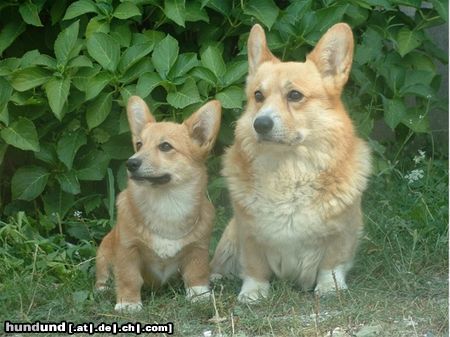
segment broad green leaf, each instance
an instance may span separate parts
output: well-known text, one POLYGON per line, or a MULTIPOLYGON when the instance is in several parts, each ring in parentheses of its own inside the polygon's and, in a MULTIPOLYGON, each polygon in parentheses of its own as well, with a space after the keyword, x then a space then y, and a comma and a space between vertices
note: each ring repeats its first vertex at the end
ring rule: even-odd
POLYGON ((75 47, 77 41, 79 29, 79 21, 76 21, 61 32, 56 39, 54 45, 54 50, 56 58, 59 64, 64 66, 69 62, 69 57, 71 53, 75 47))
POLYGON ((90 100, 94 98, 112 81, 113 77, 111 73, 104 71, 99 72, 99 73, 92 77, 88 80, 88 84, 86 87, 86 100, 90 100))
POLYGON ((84 55, 79 55, 69 61, 67 65, 67 68, 76 68, 89 67, 89 68, 93 67, 93 64, 90 58, 84 55))
POLYGON ((0 76, 7 76, 13 73, 20 65, 20 59, 16 58, 9 58, 1 60, 0 61, 0 76))
POLYGON ((113 16, 119 19, 124 20, 133 17, 142 15, 141 14, 141 12, 139 8, 133 3, 128 1, 123 2, 117 6, 113 13, 113 16))
POLYGON ((147 97, 162 81, 162 80, 158 73, 154 72, 148 72, 141 75, 138 80, 136 90, 137 95, 143 98, 147 97))
POLYGON ((314 38, 314 40, 318 40, 325 31, 334 24, 339 22, 343 20, 343 17, 347 12, 349 5, 341 2, 343 4, 339 4, 332 6, 326 6, 320 9, 315 13, 316 15, 317 24, 314 28, 314 32, 308 38, 314 38))
POLYGON ((235 83, 239 83, 243 80, 247 73, 248 67, 248 62, 246 61, 238 61, 228 65, 227 70, 223 78, 223 82, 225 86, 228 86, 235 83))
POLYGON ((192 76, 214 86, 217 82, 218 80, 214 73, 212 72, 208 69, 204 67, 199 66, 194 68, 191 73, 192 76))
POLYGON ((45 211, 47 215, 54 215, 58 214, 60 219, 64 218, 69 210, 73 207, 75 203, 74 200, 74 196, 71 194, 63 192, 60 188, 47 188, 47 190, 42 196, 45 211))
POLYGON ((408 108, 407 113, 402 120, 402 123, 412 130, 413 132, 418 133, 425 133, 429 132, 430 128, 429 123, 429 119, 428 115, 424 112, 422 108, 408 108))
POLYGON ((147 57, 145 57, 139 61, 127 70, 122 76, 119 80, 122 83, 127 84, 134 81, 141 75, 147 72, 151 72, 154 70, 151 59, 147 57))
POLYGON ((386 123, 390 128, 394 130, 398 124, 402 121, 406 114, 406 107, 402 100, 398 99, 391 99, 383 98, 384 114, 384 119, 386 123))
POLYGON ((38 65, 42 65, 43 66, 51 69, 54 70, 56 69, 56 60, 53 58, 47 55, 42 54, 37 50, 33 50, 28 52, 23 55, 20 61, 20 67, 23 68, 27 68, 38 65))
POLYGON ((48 71, 39 67, 32 67, 17 71, 13 74, 11 84, 15 90, 20 91, 25 91, 41 85, 47 82, 51 77, 51 73, 48 71))
POLYGON ((243 101, 245 97, 242 88, 235 86, 231 86, 220 92, 220 93, 216 94, 215 98, 219 100, 224 108, 232 109, 237 108, 239 109, 242 108, 242 101, 243 101))
POLYGON ((0 143, 0 165, 4 164, 3 163, 4 157, 6 152, 9 145, 5 143, 1 142, 3 143, 0 143))
POLYGON ((28 24, 35 26, 41 27, 43 26, 41 21, 39 17, 39 9, 37 5, 30 1, 25 2, 19 6, 19 12, 23 20, 28 24))
POLYGON ((221 78, 225 74, 226 70, 226 66, 224 61, 222 57, 221 51, 215 46, 208 46, 201 54, 201 61, 204 67, 208 69, 213 73, 214 73, 217 78, 221 78))
POLYGON ((128 159, 133 153, 133 148, 131 144, 131 138, 129 133, 123 133, 125 134, 118 135, 111 137, 109 141, 102 146, 103 150, 109 155, 111 159, 124 160, 128 159))
POLYGON ((131 96, 136 95, 136 85, 132 84, 134 85, 128 85, 124 87, 120 88, 120 92, 122 99, 123 104, 125 107, 128 101, 131 96))
POLYGON ((15 39, 25 31, 26 26, 24 22, 19 20, 17 21, 12 21, 5 23, 3 23, 4 25, 0 32, 0 55, 2 54, 4 50, 10 46, 15 40, 15 39))
POLYGON ((186 13, 185 4, 185 0, 165 0, 164 3, 164 14, 170 19, 176 23, 180 26, 185 27, 185 17, 186 13))
POLYGON ((80 0, 71 4, 67 9, 64 18, 63 16, 63 20, 67 20, 72 19, 81 15, 88 13, 97 13, 98 10, 96 6, 94 1, 88 0, 80 0))
POLYGON ((50 13, 51 21, 51 25, 53 26, 57 23, 61 22, 65 13, 67 5, 66 1, 57 1, 52 3, 51 6, 50 13))
POLYGON ((403 57, 410 52, 421 45, 423 40, 423 35, 418 32, 409 30, 408 28, 402 28, 398 33, 396 39, 397 45, 396 45, 398 53, 403 57))
POLYGON ((99 32, 97 33, 93 33, 91 37, 87 39, 87 48, 88 52, 101 66, 107 70, 114 72, 116 69, 119 61, 120 53, 120 47, 118 43, 111 37, 104 33, 99 32))
POLYGON ((9 83, 5 78, 1 77, 0 78, 0 120, 3 124, 8 125, 9 123, 9 115, 8 108, 7 106, 11 96, 13 89, 9 83))
POLYGON ((124 161, 119 167, 116 178, 117 184, 120 191, 123 191, 127 186, 128 178, 126 166, 124 161))
POLYGON ((93 34, 98 33, 104 33, 106 34, 110 32, 110 25, 106 18, 94 17, 88 23, 86 27, 85 35, 88 40, 93 34))
POLYGON ((201 8, 205 7, 205 6, 214 10, 218 12, 226 17, 230 16, 231 12, 231 10, 232 2, 228 1, 218 0, 203 0, 201 6, 201 8))
POLYGON ((185 5, 185 21, 191 22, 202 21, 208 23, 209 23, 209 18, 207 12, 202 8, 200 3, 196 1, 188 1, 185 5))
POLYGON ((245 3, 243 12, 248 15, 252 16, 256 18, 270 30, 276 20, 279 13, 279 10, 275 3, 271 0, 250 0, 245 3))
POLYGON ((78 151, 81 147, 87 143, 87 138, 84 132, 80 129, 73 131, 64 132, 58 141, 56 149, 57 155, 60 161, 70 170, 72 169, 74 159, 78 151))
POLYGON ((199 95, 198 89, 195 82, 192 78, 188 78, 183 86, 177 91, 168 93, 167 98, 167 102, 172 106, 178 109, 182 109, 189 105, 196 103, 201 102, 201 99, 199 95))
POLYGON ((75 171, 72 170, 67 172, 57 174, 56 177, 60 185, 62 190, 68 193, 75 195, 80 193, 80 185, 75 171))
POLYGON ((96 65, 95 65, 91 68, 83 68, 78 71, 77 72, 72 78, 72 82, 75 87, 79 90, 84 92, 87 91, 90 78, 94 77, 101 70, 100 66, 96 65))
POLYGON ((30 201, 34 199, 40 195, 44 190, 48 180, 50 173, 44 168, 37 166, 29 166, 27 167, 23 167, 18 169, 14 174, 11 181, 12 197, 14 199, 30 201))
POLYGON ((87 108, 86 115, 86 119, 88 126, 90 130, 96 127, 102 123, 110 113, 112 105, 112 93, 101 93, 87 108))
POLYGON ((183 53, 185 54, 180 54, 175 64, 171 70, 169 76, 170 78, 174 78, 183 76, 193 68, 199 64, 196 53, 183 53))
POLYGON ((443 1, 441 0, 432 0, 433 7, 438 13, 440 17, 448 23, 449 14, 448 12, 449 8, 448 4, 448 0, 443 1))
POLYGON ((93 150, 85 156, 80 159, 77 166, 77 176, 79 180, 94 181, 98 181, 103 179, 105 175, 109 162, 110 158, 105 152, 97 150, 93 150))
POLYGON ((38 135, 35 126, 33 122, 23 117, 19 117, 19 118, 8 126, 0 131, 0 135, 6 143, 23 150, 31 150, 36 152, 40 150, 39 143, 38 135))
POLYGON ((147 43, 155 45, 164 39, 166 35, 163 33, 159 31, 148 29, 150 30, 146 30, 143 34, 133 34, 133 39, 135 43, 147 43))
POLYGON ((153 65, 163 79, 166 79, 168 74, 172 67, 175 63, 178 56, 179 48, 178 41, 168 34, 164 39, 157 43, 154 49, 152 56, 153 65))
POLYGON ((12 93, 12 88, 8 81, 5 78, 1 77, 0 78, 0 106, 4 104, 8 103, 12 93))
POLYGON ((57 161, 57 157, 54 143, 41 143, 40 146, 40 151, 38 152, 34 152, 34 154, 35 158, 44 162, 50 164, 54 165, 57 161))
POLYGON ((67 78, 53 78, 48 81, 45 86, 45 90, 48 100, 51 109, 55 116, 60 120, 62 120, 62 112, 64 105, 67 101, 69 93, 70 87, 70 78, 66 77, 67 78))
POLYGON ((0 106, 0 122, 1 122, 6 125, 9 125, 9 114, 8 105, 9 104, 5 103, 1 105, 0 106))
MULTIPOLYGON (((110 35, 116 40, 120 43, 121 47, 125 47, 126 48, 130 47, 131 42, 132 38, 132 33, 128 22, 126 20, 124 23, 120 24, 114 24, 111 28, 110 35)), ((135 43, 136 45, 136 41, 134 41, 135 43)))
POLYGON ((153 50, 153 45, 148 43, 144 44, 137 44, 133 45, 129 48, 127 48, 120 59, 118 67, 119 73, 123 73, 147 55, 153 50))

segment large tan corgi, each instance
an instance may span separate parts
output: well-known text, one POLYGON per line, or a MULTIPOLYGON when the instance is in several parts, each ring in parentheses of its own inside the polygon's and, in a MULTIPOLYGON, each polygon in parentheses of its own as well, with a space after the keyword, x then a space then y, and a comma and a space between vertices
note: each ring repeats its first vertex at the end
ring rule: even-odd
POLYGON ((127 187, 117 198, 118 216, 117 224, 103 239, 96 255, 96 289, 105 289, 111 266, 114 273, 117 299, 115 310, 135 311, 142 309, 141 288, 144 282, 154 287, 161 285, 178 272, 182 274, 188 298, 193 300, 209 295, 209 274, 208 251, 214 216, 214 207, 206 197, 207 177, 205 161, 209 152, 213 146, 219 130, 221 117, 221 109, 219 101, 213 101, 206 104, 181 124, 169 122, 156 122, 144 101, 138 97, 134 96, 129 99, 127 111, 135 153, 126 163, 129 177, 127 187))
POLYGON ((349 26, 341 23, 328 30, 304 62, 281 62, 268 49, 263 29, 258 24, 252 28, 248 41, 249 72, 246 87, 247 109, 237 122, 234 145, 225 153, 223 173, 227 180, 235 214, 223 234, 211 263, 213 273, 225 275, 238 274, 244 280, 238 299, 243 302, 252 302, 268 295, 271 276, 294 281, 304 289, 313 289, 320 294, 347 287, 345 277, 351 265, 362 229, 361 196, 366 187, 370 169, 370 155, 368 146, 357 135, 340 98, 343 88, 349 77, 353 54, 353 35, 349 26))

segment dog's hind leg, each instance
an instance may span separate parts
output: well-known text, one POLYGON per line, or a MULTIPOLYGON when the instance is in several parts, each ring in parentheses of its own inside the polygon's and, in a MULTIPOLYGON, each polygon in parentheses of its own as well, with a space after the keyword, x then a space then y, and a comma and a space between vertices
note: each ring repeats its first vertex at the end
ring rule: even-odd
POLYGON ((113 253, 114 229, 105 236, 100 245, 97 252, 96 257, 96 279, 95 288, 100 291, 104 290, 108 287, 106 284, 110 276, 111 272, 113 253))
POLYGON ((233 276, 239 276, 240 271, 238 253, 238 241, 236 223, 234 217, 227 226, 219 242, 215 251, 214 256, 210 264, 211 268, 211 280, 218 279, 224 276, 228 277, 233 276))

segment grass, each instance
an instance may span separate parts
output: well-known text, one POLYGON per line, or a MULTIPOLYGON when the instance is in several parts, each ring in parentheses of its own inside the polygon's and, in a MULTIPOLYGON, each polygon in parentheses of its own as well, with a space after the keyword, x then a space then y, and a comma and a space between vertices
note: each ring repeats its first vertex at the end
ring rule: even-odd
MULTIPOLYGON (((173 322, 176 336, 205 336, 210 330, 213 336, 375 336, 448 336, 448 159, 423 159, 418 162, 403 160, 403 167, 393 166, 387 174, 374 176, 364 200, 366 230, 355 263, 348 280, 351 291, 324 298, 297 290, 290 284, 277 280, 273 282, 270 298, 251 307, 237 303, 236 298, 240 285, 240 280, 227 280, 214 284, 214 303, 191 304, 186 301, 180 282, 175 282, 155 293, 145 289, 143 294, 144 310, 137 315, 117 315, 114 311, 114 294, 112 290, 101 293, 93 292, 95 243, 107 229, 107 221, 75 220, 61 223, 56 234, 45 234, 45 222, 31 219, 22 214, 0 225, 0 319, 15 322, 59 322, 64 320, 77 323, 91 322, 124 323, 138 321, 145 324, 173 322), (423 170, 423 177, 413 182, 404 177, 413 170, 423 170), (85 239, 74 239, 74 235, 85 239)), ((213 242, 216 242, 229 216, 228 208, 219 208, 217 223, 213 242)))

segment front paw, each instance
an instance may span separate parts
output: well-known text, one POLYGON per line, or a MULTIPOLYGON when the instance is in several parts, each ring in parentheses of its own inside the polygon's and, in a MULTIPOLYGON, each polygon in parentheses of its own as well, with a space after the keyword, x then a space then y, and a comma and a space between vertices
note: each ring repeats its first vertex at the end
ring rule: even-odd
POLYGON ((207 286, 195 286, 186 288, 186 299, 193 303, 207 301, 209 300, 211 296, 211 292, 209 286, 205 285, 207 286))
POLYGON ((318 274, 317 280, 317 284, 314 290, 315 294, 320 295, 318 296, 323 296, 336 293, 336 291, 347 290, 348 287, 345 281, 345 274, 339 265, 336 269, 332 270, 320 270, 318 274))
POLYGON ((266 281, 260 281, 253 279, 255 278, 247 277, 244 280, 242 288, 238 297, 238 301, 242 303, 252 304, 257 302, 267 297, 269 292, 269 288, 270 284, 266 281))
POLYGON ((120 302, 115 305, 115 311, 122 312, 130 313, 137 312, 141 311, 143 307, 141 302, 134 303, 126 302, 120 302))

